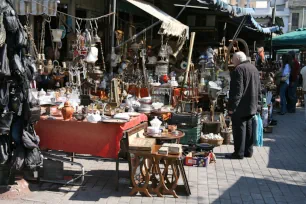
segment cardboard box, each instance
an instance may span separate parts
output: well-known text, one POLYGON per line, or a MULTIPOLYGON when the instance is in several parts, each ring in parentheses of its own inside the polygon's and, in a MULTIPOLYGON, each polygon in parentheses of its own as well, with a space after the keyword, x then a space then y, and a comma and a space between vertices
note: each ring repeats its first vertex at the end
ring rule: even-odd
POLYGON ((210 162, 211 156, 212 156, 211 153, 205 152, 202 153, 204 154, 195 154, 195 152, 190 152, 185 158, 185 162, 184 162, 186 166, 190 166, 203 167, 207 167, 210 162))

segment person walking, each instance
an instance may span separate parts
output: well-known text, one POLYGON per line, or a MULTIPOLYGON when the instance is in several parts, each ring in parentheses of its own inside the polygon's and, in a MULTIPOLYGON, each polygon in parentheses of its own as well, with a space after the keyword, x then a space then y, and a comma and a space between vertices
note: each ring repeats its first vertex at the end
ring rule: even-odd
POLYGON ((288 53, 292 58, 293 59, 291 72, 290 73, 289 82, 288 93, 288 97, 287 108, 289 113, 294 113, 296 112, 297 94, 296 95, 298 83, 299 81, 300 65, 296 58, 295 57, 295 53, 296 52, 292 51, 288 53))
POLYGON ((258 104, 260 96, 261 90, 260 78, 259 73, 256 67, 250 63, 246 56, 243 52, 236 52, 233 57, 232 61, 235 67, 235 68, 231 73, 231 78, 229 96, 228 109, 232 119, 232 125, 234 141, 234 153, 227 155, 226 154, 226 158, 235 159, 242 159, 245 157, 252 157, 253 153, 253 141, 252 120, 258 109, 258 104))
POLYGON ((302 85, 304 97, 304 103, 305 113, 304 111, 305 117, 305 124, 306 122, 306 66, 305 66, 301 69, 300 74, 302 75, 303 83, 303 87, 302 85))
POLYGON ((279 114, 282 115, 286 114, 287 112, 287 93, 289 84, 289 80, 292 64, 292 58, 291 56, 287 54, 283 54, 282 57, 282 66, 281 70, 282 74, 281 76, 280 93, 280 104, 281 108, 279 114))

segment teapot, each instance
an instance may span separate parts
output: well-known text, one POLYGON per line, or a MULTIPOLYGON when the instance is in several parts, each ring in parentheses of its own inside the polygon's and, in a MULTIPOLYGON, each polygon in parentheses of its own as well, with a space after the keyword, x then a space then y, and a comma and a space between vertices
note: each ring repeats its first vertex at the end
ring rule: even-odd
POLYGON ((162 123, 157 117, 156 115, 154 119, 150 121, 151 126, 153 127, 160 128, 160 127, 162 123))
POLYGON ((100 115, 100 111, 95 111, 94 113, 90 114, 88 114, 87 119, 87 121, 92 123, 96 123, 100 121, 102 120, 100 119, 102 119, 100 115))
POLYGON ((46 96, 46 93, 42 88, 41 91, 38 92, 38 97, 42 97, 46 96))

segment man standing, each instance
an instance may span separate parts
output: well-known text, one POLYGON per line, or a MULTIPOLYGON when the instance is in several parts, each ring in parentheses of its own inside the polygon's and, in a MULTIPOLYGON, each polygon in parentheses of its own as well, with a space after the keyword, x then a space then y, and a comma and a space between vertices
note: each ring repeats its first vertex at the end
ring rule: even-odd
POLYGON ((305 124, 306 122, 306 66, 304 66, 301 71, 300 74, 302 75, 303 81, 303 86, 304 100, 305 115, 305 124))
POLYGON ((253 141, 252 120, 253 116, 257 113, 258 104, 260 93, 260 77, 257 68, 248 61, 246 55, 242 52, 236 52, 234 55, 232 60, 235 67, 236 67, 231 73, 231 77, 229 97, 229 113, 232 118, 232 124, 234 140, 234 144, 235 152, 225 157, 233 159, 242 159, 245 157, 252 157, 253 153, 253 141))
POLYGON ((259 69, 261 69, 265 62, 265 58, 264 47, 261 47, 257 48, 256 64, 259 69))
POLYGON ((300 65, 298 61, 296 60, 294 51, 289 52, 289 53, 292 57, 293 61, 290 76, 289 81, 288 96, 289 98, 287 108, 289 113, 294 113, 296 112, 297 94, 296 96, 298 81, 299 81, 300 65))

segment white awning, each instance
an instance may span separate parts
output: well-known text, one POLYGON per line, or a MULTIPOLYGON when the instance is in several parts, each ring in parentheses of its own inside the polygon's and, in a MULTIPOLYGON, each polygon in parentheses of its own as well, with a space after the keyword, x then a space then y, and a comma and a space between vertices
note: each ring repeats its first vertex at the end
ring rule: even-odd
POLYGON ((185 35, 188 39, 189 33, 189 27, 183 24, 171 16, 150 3, 142 1, 143 0, 127 0, 127 1, 146 12, 157 18, 162 21, 162 25, 159 33, 162 34, 180 37, 185 37, 185 35))
POLYGON ((40 15, 45 14, 51 16, 56 16, 57 8, 57 0, 12 0, 12 4, 13 3, 15 8, 18 15, 29 15, 27 14, 34 15, 40 15))

